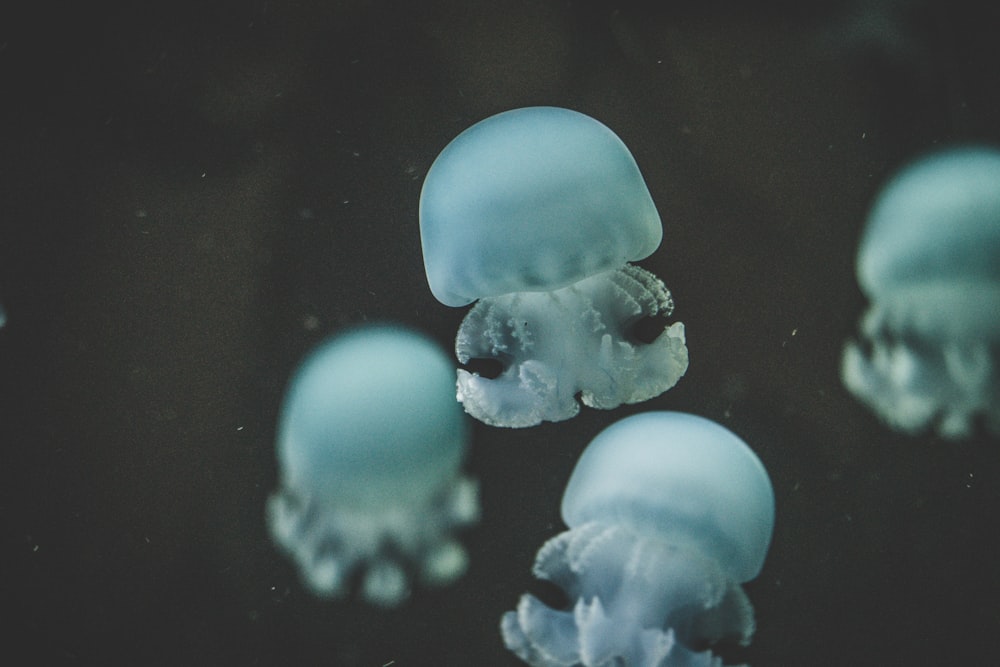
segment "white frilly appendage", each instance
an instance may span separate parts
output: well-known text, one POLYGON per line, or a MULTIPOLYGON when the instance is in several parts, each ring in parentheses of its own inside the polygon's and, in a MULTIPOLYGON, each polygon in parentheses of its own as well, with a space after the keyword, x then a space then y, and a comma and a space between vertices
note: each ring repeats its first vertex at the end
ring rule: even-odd
POLYGON ((953 332, 919 331, 909 326, 899 326, 898 316, 876 302, 863 319, 861 327, 862 343, 851 341, 845 346, 841 372, 844 385, 893 429, 907 433, 918 433, 933 425, 942 437, 955 439, 969 436, 974 431, 976 419, 982 417, 986 430, 1000 435, 1000 376, 997 365, 999 345, 987 338, 957 334, 953 332))
POLYGON ((748 643, 754 629, 753 609, 741 586, 726 576, 716 561, 691 548, 669 543, 660 536, 644 536, 630 528, 592 521, 550 539, 538 552, 533 574, 559 586, 571 601, 572 609, 560 610, 550 608, 530 594, 523 595, 515 611, 504 614, 500 627, 506 647, 533 667, 722 667, 722 661, 708 647, 721 640, 748 643))
POLYGON ((576 395, 589 407, 608 409, 653 398, 675 385, 689 366, 683 323, 675 322, 649 344, 629 340, 630 327, 645 317, 669 316, 674 308, 670 292, 654 274, 629 264, 619 269, 605 272, 552 292, 523 292, 481 299, 464 319, 456 337, 456 354, 462 364, 474 359, 496 359, 505 367, 501 375, 492 380, 459 368, 456 394, 470 415, 493 426, 522 427, 572 418, 579 411, 576 395))
POLYGON ((383 606, 393 606, 405 600, 410 590, 409 579, 414 576, 427 585, 444 585, 464 574, 468 560, 465 550, 452 536, 456 529, 476 523, 479 513, 478 486, 471 478, 459 476, 427 505, 413 506, 390 506, 376 512, 322 504, 315 499, 304 498, 287 489, 275 493, 268 501, 267 512, 269 526, 274 540, 298 565, 304 583, 316 596, 333 598, 345 596, 355 572, 364 570, 361 594, 368 602, 383 606))

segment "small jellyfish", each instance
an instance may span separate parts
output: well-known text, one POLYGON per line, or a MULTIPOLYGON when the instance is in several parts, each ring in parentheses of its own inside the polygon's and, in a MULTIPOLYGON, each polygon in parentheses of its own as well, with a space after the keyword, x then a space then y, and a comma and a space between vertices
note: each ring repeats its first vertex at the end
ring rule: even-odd
POLYGON ((846 387, 891 427, 904 433, 917 433, 933 426, 946 439, 970 436, 980 418, 987 430, 1000 435, 1000 386, 997 362, 1000 349, 1000 150, 966 146, 931 155, 907 167, 887 184, 873 206, 860 244, 857 261, 858 280, 871 305, 860 324, 861 342, 848 342, 842 360, 842 378, 846 387))
POLYGON ((586 406, 605 409, 648 400, 673 386, 688 368, 684 324, 675 321, 651 342, 641 342, 634 332, 640 321, 668 317, 674 308, 671 294, 656 275, 627 263, 645 258, 659 246, 662 234, 660 219, 636 162, 622 141, 603 124, 578 112, 554 107, 533 107, 503 112, 471 126, 445 147, 428 172, 420 198, 420 229, 427 280, 434 296, 445 305, 457 307, 479 300, 463 321, 456 338, 456 355, 463 365, 475 360, 500 366, 496 378, 459 368, 456 394, 468 413, 491 426, 522 427, 568 419, 579 413, 577 395, 586 406))
POLYGON ((407 597, 411 576, 431 586, 447 583, 462 575, 467 565, 466 552, 453 536, 456 529, 474 523, 478 517, 478 492, 475 483, 459 472, 467 442, 467 420, 454 399, 453 365, 435 344, 414 332, 391 326, 363 327, 327 340, 308 356, 293 377, 283 402, 277 434, 280 487, 267 502, 267 518, 274 541, 296 562, 306 587, 319 597, 344 597, 355 580, 361 579, 361 596, 375 604, 392 607, 407 597))
POLYGON ((533 667, 721 667, 721 659, 712 654, 713 645, 725 640, 747 644, 754 630, 753 609, 740 584, 759 575, 771 538, 774 519, 774 498, 770 480, 760 460, 742 440, 725 428, 705 418, 674 412, 649 412, 623 419, 601 432, 584 451, 572 474, 562 500, 562 518, 571 529, 549 540, 538 552, 533 575, 558 586, 570 600, 568 609, 554 609, 530 594, 523 595, 515 611, 504 614, 500 628, 507 648, 533 667))

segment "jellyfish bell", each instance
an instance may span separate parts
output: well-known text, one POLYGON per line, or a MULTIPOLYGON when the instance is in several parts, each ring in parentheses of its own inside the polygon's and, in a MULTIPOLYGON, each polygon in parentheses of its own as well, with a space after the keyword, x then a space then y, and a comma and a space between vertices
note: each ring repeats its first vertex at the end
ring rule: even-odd
POLYGON ((497 359, 505 369, 496 379, 462 370, 458 371, 458 396, 468 413, 490 425, 517 427, 570 418, 579 411, 576 395, 589 407, 606 408, 647 400, 673 386, 686 370, 688 361, 683 324, 675 322, 647 346, 631 338, 631 327, 644 318, 670 316, 674 305, 669 291, 655 275, 628 263, 648 257, 660 244, 662 231, 659 215, 632 154, 609 128, 582 113, 554 107, 532 107, 500 113, 465 130, 442 151, 427 174, 420 199, 420 229, 427 280, 434 296, 445 305, 458 307, 479 300, 458 331, 455 353, 463 364, 473 359, 497 359))
POLYGON ((483 120, 460 134, 438 156, 426 177, 420 200, 421 237, 428 283, 434 296, 447 306, 464 306, 478 299, 515 292, 551 291, 648 256, 659 246, 662 235, 661 221, 638 167, 625 145, 608 127, 581 113, 556 107, 533 107, 504 112, 483 120))
POLYGON ((579 459, 567 485, 561 505, 562 519, 572 528, 595 520, 670 534, 676 543, 679 539, 698 544, 697 548, 715 554, 735 580, 742 583, 759 575, 770 542, 774 518, 774 497, 769 478, 760 460, 739 437, 711 420, 679 412, 648 412, 614 423, 593 439, 579 459))
POLYGON ((424 583, 443 584, 461 575, 466 565, 465 551, 452 536, 456 529, 474 522, 479 511, 475 484, 460 473, 468 432, 464 416, 454 401, 453 367, 443 352, 423 336, 398 326, 362 327, 327 340, 305 359, 290 383, 282 407, 277 438, 280 487, 268 501, 268 523, 275 541, 297 564, 307 587, 320 597, 344 597, 356 575, 362 579, 362 596, 374 603, 390 607, 407 597, 412 572, 424 583))
POLYGON ((850 341, 843 352, 842 377, 846 387, 893 428, 914 434, 933 426, 945 438, 970 436, 979 418, 992 433, 1000 433, 1000 392, 997 363, 1000 340, 1000 151, 982 147, 963 147, 936 153, 907 166, 887 184, 874 203, 859 247, 857 265, 859 285, 872 304, 861 322, 861 342, 850 341))
POLYGON ((562 498, 562 514, 569 530, 549 540, 538 552, 533 574, 562 588, 573 605, 570 610, 553 609, 531 595, 523 595, 516 611, 505 614, 500 627, 507 647, 533 667, 580 665, 584 667, 717 665, 710 646, 725 640, 747 643, 754 629, 753 608, 739 584, 758 576, 772 538, 775 496, 762 462, 738 436, 710 420, 677 412, 650 412, 623 419, 596 436, 579 459, 562 498))

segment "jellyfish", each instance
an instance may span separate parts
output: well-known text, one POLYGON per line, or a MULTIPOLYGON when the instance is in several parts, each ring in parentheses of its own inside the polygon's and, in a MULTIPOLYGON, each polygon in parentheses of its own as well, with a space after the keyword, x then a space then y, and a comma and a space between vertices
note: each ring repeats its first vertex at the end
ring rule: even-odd
POLYGON ((914 434, 933 428, 944 438, 957 439, 974 433, 977 421, 994 434, 1000 434, 1000 376, 997 365, 1000 348, 1000 150, 969 146, 932 154, 905 168, 887 184, 875 201, 860 243, 857 261, 859 285, 872 304, 860 323, 860 341, 848 341, 842 358, 842 379, 847 388, 894 430, 914 434))
POLYGON ((560 588, 571 602, 566 610, 550 607, 531 594, 523 595, 515 611, 505 613, 500 626, 506 647, 533 667, 721 667, 722 662, 711 650, 720 641, 748 643, 755 627, 753 608, 740 584, 758 576, 770 543, 774 519, 774 498, 770 480, 760 460, 738 436, 708 419, 680 412, 649 412, 622 419, 598 434, 580 457, 562 498, 561 514, 569 530, 549 540, 538 552, 533 575, 560 588))
POLYGON ((574 417, 580 408, 577 398, 589 407, 605 409, 652 399, 676 384, 689 365, 683 323, 673 322, 648 343, 640 340, 635 328, 645 321, 665 320, 673 311, 672 295, 657 276, 629 263, 645 258, 659 246, 662 234, 660 219, 641 174, 629 150, 609 128, 582 113, 555 107, 530 107, 497 114, 470 127, 445 147, 428 172, 420 198, 420 229, 426 275, 432 293, 442 304, 457 307, 479 300, 459 327, 454 350, 462 365, 477 359, 500 369, 495 377, 461 368, 457 373, 457 397, 469 414, 489 425, 521 428, 574 417))
POLYGON ((423 336, 403 328, 385 325, 360 328, 327 340, 306 358, 292 379, 283 402, 277 434, 280 487, 267 501, 267 519, 274 541, 297 565, 305 586, 320 598, 343 598, 360 579, 360 596, 371 603, 387 607, 399 604, 408 596, 411 578, 428 585, 443 585, 459 577, 467 566, 467 555, 453 533, 478 519, 478 491, 475 483, 459 471, 467 443, 467 419, 454 399, 453 366, 443 351, 423 336))

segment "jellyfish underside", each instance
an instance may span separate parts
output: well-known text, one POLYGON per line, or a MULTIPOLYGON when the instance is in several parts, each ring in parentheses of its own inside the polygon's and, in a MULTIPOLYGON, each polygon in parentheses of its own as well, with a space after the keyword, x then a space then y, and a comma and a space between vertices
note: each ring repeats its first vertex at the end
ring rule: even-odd
POLYGON ((861 323, 861 340, 847 343, 842 364, 842 376, 846 387, 892 428, 911 435, 933 427, 944 438, 958 438, 970 436, 981 423, 983 429, 1000 435, 1000 374, 996 365, 1000 354, 1000 341, 992 323, 1000 309, 1000 293, 990 286, 987 291, 966 285, 957 285, 943 291, 929 288, 899 290, 878 296, 861 323))
POLYGON ((394 606, 409 596, 411 578, 432 586, 447 584, 461 576, 467 567, 467 555, 453 535, 457 529, 475 523, 478 517, 478 493, 475 482, 462 474, 448 481, 446 488, 422 502, 403 504, 391 500, 392 488, 385 489, 386 501, 375 507, 354 507, 341 503, 333 503, 286 488, 271 496, 267 509, 271 533, 277 544, 298 564, 302 580, 313 594, 325 598, 343 598, 360 579, 360 595, 375 605, 394 606))
POLYGON ((535 576, 558 585, 573 603, 571 609, 553 609, 531 594, 523 596, 516 611, 505 613, 500 626, 506 646, 532 667, 721 667, 723 661, 709 649, 720 641, 747 644, 754 630, 753 609, 741 587, 721 569, 719 562, 685 541, 673 541, 667 536, 635 531, 628 526, 589 522, 552 538, 539 551, 534 568, 535 576))
POLYGON ((497 361, 503 370, 494 378, 458 369, 458 396, 469 415, 494 426, 523 427, 575 417, 580 408, 577 398, 590 408, 610 409, 625 403, 636 403, 655 397, 673 386, 687 369, 688 359, 683 323, 675 322, 649 343, 642 343, 629 333, 632 326, 646 318, 669 316, 673 309, 672 297, 662 281, 646 270, 627 264, 618 269, 600 273, 563 288, 547 292, 520 292, 480 299, 461 324, 456 340, 456 355, 462 364, 484 359, 497 361))

